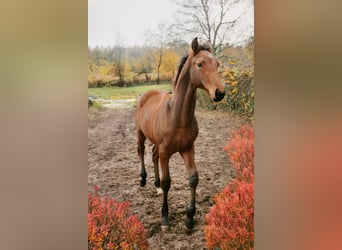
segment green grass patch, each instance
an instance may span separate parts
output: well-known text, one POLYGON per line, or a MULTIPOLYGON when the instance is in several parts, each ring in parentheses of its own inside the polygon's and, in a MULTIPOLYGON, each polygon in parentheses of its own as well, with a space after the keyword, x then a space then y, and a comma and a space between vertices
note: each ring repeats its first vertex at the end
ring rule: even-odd
POLYGON ((144 85, 138 85, 126 87, 114 87, 92 88, 88 88, 88 94, 99 98, 108 99, 134 99, 138 98, 141 94, 149 90, 154 90, 152 89, 169 91, 173 88, 172 87, 171 83, 164 83, 158 85, 154 84, 144 85))

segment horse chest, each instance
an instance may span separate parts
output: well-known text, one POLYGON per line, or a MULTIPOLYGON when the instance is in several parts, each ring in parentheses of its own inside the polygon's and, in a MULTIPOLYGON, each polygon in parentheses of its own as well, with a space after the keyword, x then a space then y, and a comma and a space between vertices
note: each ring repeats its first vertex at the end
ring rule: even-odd
POLYGON ((168 143, 168 146, 172 147, 173 150, 171 151, 178 152, 183 151, 188 149, 191 148, 198 134, 198 129, 178 129, 173 135, 168 143))

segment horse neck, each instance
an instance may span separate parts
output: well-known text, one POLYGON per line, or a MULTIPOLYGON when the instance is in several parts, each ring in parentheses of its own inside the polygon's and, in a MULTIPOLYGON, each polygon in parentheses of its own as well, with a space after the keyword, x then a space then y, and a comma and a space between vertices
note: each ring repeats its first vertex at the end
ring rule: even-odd
POLYGON ((194 115, 196 99, 196 87, 191 83, 190 72, 190 60, 188 59, 183 68, 181 72, 175 87, 171 105, 172 107, 171 111, 174 118, 173 121, 174 121, 181 126, 186 126, 192 123, 194 119, 194 115))

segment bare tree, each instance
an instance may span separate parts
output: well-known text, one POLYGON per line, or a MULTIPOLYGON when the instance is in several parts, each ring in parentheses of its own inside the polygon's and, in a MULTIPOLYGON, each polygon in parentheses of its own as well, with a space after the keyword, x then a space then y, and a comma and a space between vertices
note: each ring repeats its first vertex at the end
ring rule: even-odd
POLYGON ((160 68, 162 64, 164 47, 165 47, 166 43, 166 24, 160 23, 156 29, 148 31, 145 35, 146 38, 146 42, 152 47, 151 50, 151 55, 153 62, 153 63, 157 70, 157 84, 161 83, 160 82, 160 68))
POLYGON ((114 74, 119 77, 118 85, 121 86, 125 85, 124 84, 124 81, 123 76, 125 68, 125 50, 122 44, 121 37, 119 32, 117 32, 116 37, 116 41, 115 45, 113 49, 113 64, 114 74))
POLYGON ((160 82, 160 68, 162 63, 163 55, 163 48, 161 45, 157 50, 152 52, 152 57, 155 64, 157 68, 157 84, 161 83, 160 82))
POLYGON ((227 44, 229 36, 240 19, 243 13, 239 13, 239 15, 233 15, 231 11, 239 4, 243 1, 248 4, 253 4, 251 0, 181 0, 183 1, 174 0, 179 8, 177 11, 179 15, 174 26, 178 30, 184 33, 194 36, 198 36, 208 41, 212 44, 214 54, 218 54, 227 44))

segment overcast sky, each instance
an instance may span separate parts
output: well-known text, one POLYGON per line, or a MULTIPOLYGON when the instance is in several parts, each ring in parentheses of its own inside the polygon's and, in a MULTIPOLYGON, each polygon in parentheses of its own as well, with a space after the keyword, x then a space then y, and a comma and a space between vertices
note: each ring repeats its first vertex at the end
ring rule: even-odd
MULTIPOLYGON (((145 41, 144 35, 147 30, 155 28, 159 23, 172 21, 176 11, 176 7, 171 0, 88 0, 88 44, 90 47, 101 46, 113 46, 115 43, 117 34, 120 33, 120 38, 124 45, 124 46, 143 45, 145 41)), ((246 18, 246 22, 253 24, 254 15, 253 14, 253 9, 250 10, 246 18)))

